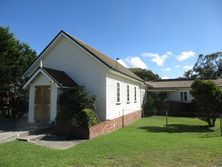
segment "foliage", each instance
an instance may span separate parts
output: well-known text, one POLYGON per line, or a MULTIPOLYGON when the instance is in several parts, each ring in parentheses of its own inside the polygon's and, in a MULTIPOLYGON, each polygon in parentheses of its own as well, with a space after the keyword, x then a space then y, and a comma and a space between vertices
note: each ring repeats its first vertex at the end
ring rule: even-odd
POLYGON ((95 96, 89 94, 85 89, 86 88, 77 85, 76 86, 70 89, 64 89, 63 93, 60 95, 59 99, 59 103, 60 109, 57 115, 56 122, 59 125, 80 126, 91 126, 98 122, 98 118, 94 112, 93 111, 95 108, 95 96))
POLYGON ((87 108, 83 109, 81 113, 82 119, 83 121, 84 119, 82 126, 85 126, 90 127, 95 125, 99 123, 100 121, 98 117, 93 110, 89 109, 90 108, 87 108))
POLYGON ((3 112, 4 115, 8 117, 14 117, 18 116, 17 114, 17 110, 18 110, 17 106, 21 106, 19 105, 21 104, 25 105, 23 106, 25 109, 26 96, 25 92, 20 90, 21 83, 23 82, 22 75, 25 70, 28 66, 34 59, 36 55, 36 52, 30 48, 28 44, 22 43, 14 37, 14 34, 9 31, 9 28, 7 28, 0 26, 0 83, 1 81, 0 88, 0 101, 1 105, 0 112, 3 112))
POLYGON ((214 127, 215 125, 216 118, 217 118, 222 107, 221 106, 222 103, 221 102, 222 93, 219 87, 216 86, 214 82, 207 80, 209 81, 203 80, 195 80, 192 85, 191 87, 192 89, 190 93, 194 98, 192 101, 192 106, 193 106, 195 111, 196 111, 199 118, 207 122, 208 122, 209 126, 210 126, 214 127))
POLYGON ((156 80, 160 79, 159 75, 157 74, 155 74, 150 70, 138 68, 130 68, 129 70, 136 74, 138 76, 145 81, 156 80))
POLYGON ((154 98, 154 96, 150 95, 148 95, 147 98, 146 105, 145 103, 144 110, 144 115, 147 116, 151 116, 155 115, 157 111, 156 108, 154 98))
POLYGON ((208 55, 203 56, 205 55, 200 54, 197 60, 197 61, 192 69, 184 73, 184 77, 189 78, 203 78, 214 79, 222 76, 222 52, 215 52, 217 53, 213 53, 208 55))

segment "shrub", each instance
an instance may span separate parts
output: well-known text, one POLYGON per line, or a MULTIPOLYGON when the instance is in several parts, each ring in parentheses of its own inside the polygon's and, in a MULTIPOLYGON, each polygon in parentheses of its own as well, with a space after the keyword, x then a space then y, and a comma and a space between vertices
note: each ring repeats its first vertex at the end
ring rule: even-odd
POLYGON ((157 111, 156 110, 154 99, 153 97, 149 95, 147 98, 146 105, 145 103, 144 110, 144 115, 147 116, 151 116, 155 115, 157 111))
POLYGON ((99 123, 100 121, 95 112, 92 110, 88 108, 83 109, 81 112, 79 112, 75 120, 75 122, 72 122, 72 126, 90 127, 95 125, 99 123))
POLYGON ((79 126, 86 127, 92 126, 99 122, 99 120, 94 111, 95 107, 95 96, 89 94, 84 88, 84 87, 79 86, 75 86, 74 88, 69 89, 65 89, 59 98, 59 111, 57 115, 56 120, 57 125, 67 125, 73 127, 79 126))

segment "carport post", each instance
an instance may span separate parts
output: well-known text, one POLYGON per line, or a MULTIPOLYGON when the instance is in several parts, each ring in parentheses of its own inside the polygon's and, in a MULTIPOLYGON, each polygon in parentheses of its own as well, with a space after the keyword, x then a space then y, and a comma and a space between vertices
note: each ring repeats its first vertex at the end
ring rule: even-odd
POLYGON ((220 123, 221 135, 222 137, 222 111, 220 114, 220 123))
POLYGON ((166 125, 168 127, 168 109, 169 107, 168 107, 168 102, 170 100, 170 93, 167 91, 167 97, 165 102, 166 125), (168 98, 169 97, 169 99, 168 98), (169 94, 168 93, 169 93, 169 94), (169 96, 168 95, 169 95, 169 96))

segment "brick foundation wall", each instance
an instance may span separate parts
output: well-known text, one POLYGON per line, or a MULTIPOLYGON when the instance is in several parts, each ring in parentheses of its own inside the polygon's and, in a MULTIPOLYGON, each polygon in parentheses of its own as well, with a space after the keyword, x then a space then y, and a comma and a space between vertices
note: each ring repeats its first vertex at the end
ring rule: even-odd
POLYGON ((123 117, 119 117, 112 120, 108 120, 98 124, 94 126, 89 129, 89 138, 91 139, 96 137, 100 135, 106 134, 114 131, 120 128, 128 125, 137 120, 141 118, 142 111, 141 110, 139 111, 128 114, 123 117))

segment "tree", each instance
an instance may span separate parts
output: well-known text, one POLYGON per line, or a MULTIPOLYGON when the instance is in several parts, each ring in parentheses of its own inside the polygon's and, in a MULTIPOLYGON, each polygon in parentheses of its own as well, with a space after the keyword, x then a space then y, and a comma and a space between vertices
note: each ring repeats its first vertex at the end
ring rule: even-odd
POLYGON ((201 54, 198 57, 197 61, 192 69, 184 73, 184 77, 189 78, 202 78, 215 79, 222 76, 222 52, 216 52, 205 56, 201 54))
POLYGON ((221 102, 222 93, 219 87, 216 86, 215 83, 209 80, 195 80, 192 85, 191 87, 192 89, 190 93, 194 98, 192 101, 192 105, 197 114, 198 117, 202 120, 206 121, 210 127, 214 127, 216 119, 221 111, 222 107, 221 102))
POLYGON ((15 117, 20 113, 17 113, 17 111, 21 112, 21 108, 18 111, 18 106, 19 108, 23 104, 25 104, 24 100, 26 99, 26 94, 24 91, 20 90, 21 83, 23 82, 22 75, 24 71, 28 66, 34 59, 36 55, 36 52, 29 47, 29 45, 21 42, 14 37, 14 34, 9 31, 9 28, 7 28, 0 26, 0 84, 0 104, 1 108, 0 109, 0 113, 3 113, 5 116, 10 117, 15 117))
POLYGON ((139 68, 130 68, 129 70, 131 71, 141 78, 146 81, 152 80, 156 80, 160 79, 159 75, 154 73, 150 70, 143 69, 139 68))

